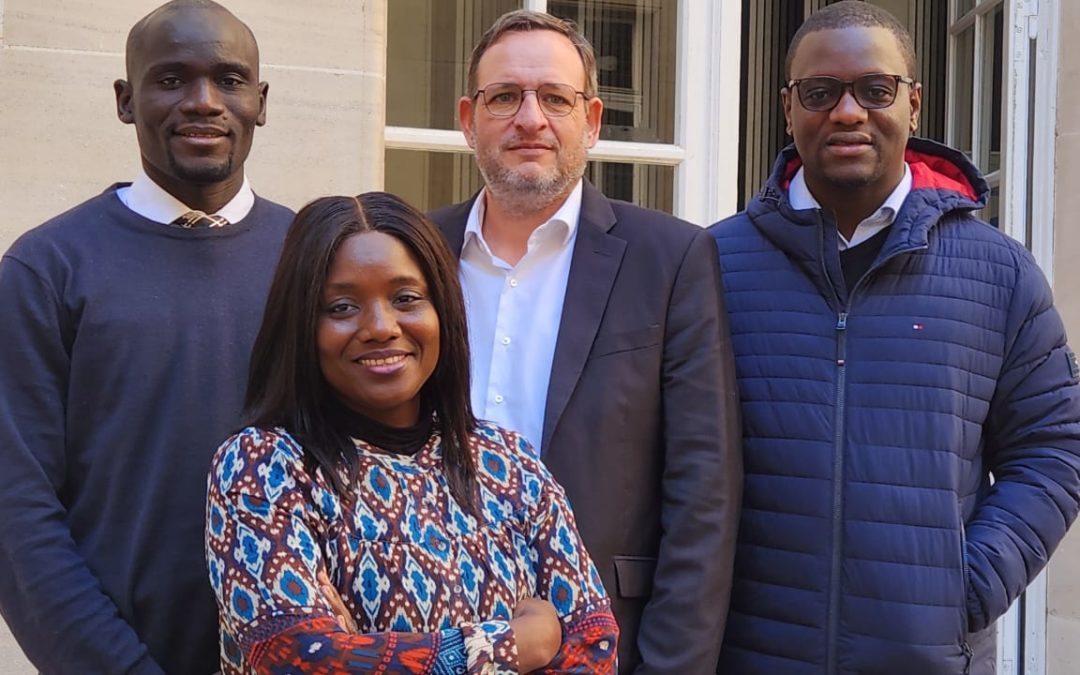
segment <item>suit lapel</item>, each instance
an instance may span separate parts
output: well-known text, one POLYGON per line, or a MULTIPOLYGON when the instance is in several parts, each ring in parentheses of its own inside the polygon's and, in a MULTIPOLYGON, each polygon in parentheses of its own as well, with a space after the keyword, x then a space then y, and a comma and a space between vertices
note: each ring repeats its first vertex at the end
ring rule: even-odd
POLYGON ((552 435, 579 380, 602 318, 625 251, 626 241, 608 233, 616 220, 609 201, 587 181, 583 185, 582 205, 563 307, 546 402, 542 446, 542 453, 547 453, 552 435))
POLYGON ((479 195, 479 192, 467 201, 437 210, 428 215, 439 227, 456 259, 459 258, 463 247, 463 240, 469 214, 475 201, 479 195))

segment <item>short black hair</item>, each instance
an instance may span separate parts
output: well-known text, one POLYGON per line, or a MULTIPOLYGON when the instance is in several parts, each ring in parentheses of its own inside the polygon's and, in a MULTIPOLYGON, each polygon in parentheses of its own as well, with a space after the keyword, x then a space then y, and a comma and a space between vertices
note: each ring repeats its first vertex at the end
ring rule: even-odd
POLYGON ((330 421, 330 408, 336 396, 322 375, 317 354, 316 327, 323 310, 322 290, 334 255, 347 237, 366 232, 379 232, 394 237, 412 253, 422 271, 439 321, 439 358, 433 374, 421 388, 421 397, 433 406, 437 430, 441 433, 445 476, 453 496, 468 513, 476 513, 476 471, 468 440, 476 425, 470 402, 470 362, 464 299, 457 271, 457 256, 453 255, 437 227, 422 213, 395 195, 372 191, 361 195, 324 197, 307 204, 297 214, 287 234, 268 295, 262 324, 253 346, 245 399, 245 426, 264 428, 283 427, 301 443, 308 466, 319 467, 338 493, 345 497, 347 488, 338 475, 342 461, 353 478, 357 469, 355 448, 345 431, 330 421))
POLYGON ((903 74, 909 77, 916 78, 917 62, 913 41, 905 26, 890 12, 870 3, 859 0, 843 0, 827 6, 811 14, 797 30, 788 47, 785 65, 785 80, 791 80, 792 68, 797 49, 803 38, 810 33, 825 30, 853 27, 877 27, 884 28, 893 34, 901 51, 908 72, 903 74))

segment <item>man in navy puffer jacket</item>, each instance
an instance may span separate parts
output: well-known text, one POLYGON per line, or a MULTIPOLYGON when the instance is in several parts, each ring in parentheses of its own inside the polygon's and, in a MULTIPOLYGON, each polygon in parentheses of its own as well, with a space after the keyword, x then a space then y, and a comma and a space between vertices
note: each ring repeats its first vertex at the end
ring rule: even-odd
POLYGON ((745 489, 731 605, 718 672, 736 674, 993 673, 993 623, 1039 572, 1077 514, 1080 486, 1080 391, 1077 366, 1046 281, 1028 251, 973 214, 986 205, 989 186, 960 152, 909 135, 916 129, 921 97, 910 38, 892 16, 865 2, 840 2, 811 16, 792 40, 783 103, 794 145, 781 153, 769 182, 744 212, 711 227, 720 251, 742 405, 745 465, 745 489))

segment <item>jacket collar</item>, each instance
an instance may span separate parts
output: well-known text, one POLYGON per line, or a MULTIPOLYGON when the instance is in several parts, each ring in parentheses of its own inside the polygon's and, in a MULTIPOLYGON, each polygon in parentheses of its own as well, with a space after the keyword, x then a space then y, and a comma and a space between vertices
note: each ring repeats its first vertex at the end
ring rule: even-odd
MULTIPOLYGON (((926 247, 929 231, 946 215, 953 212, 967 212, 983 208, 989 199, 990 189, 985 179, 962 153, 931 140, 913 137, 909 139, 905 156, 912 173, 912 190, 898 213, 882 252, 886 256, 903 249, 926 247)), ((747 214, 761 232, 779 247, 797 258, 816 259, 822 257, 823 241, 830 240, 835 245, 835 232, 829 215, 815 209, 797 211, 791 208, 788 198, 788 184, 802 163, 793 144, 789 145, 780 154, 774 165, 772 174, 766 185, 747 207, 747 214)))

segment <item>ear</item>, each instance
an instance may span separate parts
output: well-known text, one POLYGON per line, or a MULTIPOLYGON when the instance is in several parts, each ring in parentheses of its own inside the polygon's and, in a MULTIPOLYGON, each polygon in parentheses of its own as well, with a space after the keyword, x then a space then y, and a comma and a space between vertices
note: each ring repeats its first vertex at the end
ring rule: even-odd
POLYGON ((603 101, 598 97, 594 97, 585 102, 586 119, 588 130, 588 148, 594 147, 599 138, 603 108, 603 101))
POLYGON ((258 117, 256 119, 256 126, 264 126, 266 122, 266 109, 269 86, 267 82, 260 82, 258 86, 259 94, 259 103, 260 109, 258 117))
POLYGON ((918 120, 921 107, 921 97, 922 87, 921 83, 915 83, 910 88, 909 104, 910 108, 910 132, 914 133, 918 126, 918 120))
POLYGON ((113 84, 116 100, 118 118, 125 124, 134 124, 134 113, 132 104, 133 92, 132 87, 125 79, 117 79, 113 84))
POLYGON ((458 102, 458 123, 470 148, 475 148, 475 139, 472 132, 476 105, 476 100, 467 96, 462 96, 458 102))
POLYGON ((792 108, 792 91, 787 87, 783 87, 781 90, 781 94, 782 102, 786 124, 785 130, 788 135, 793 137, 791 112, 792 108))

